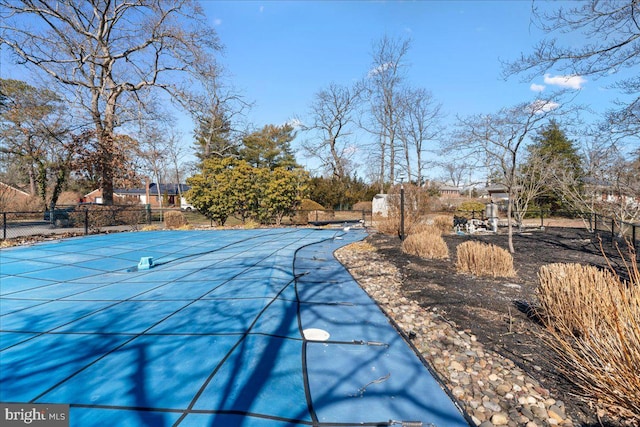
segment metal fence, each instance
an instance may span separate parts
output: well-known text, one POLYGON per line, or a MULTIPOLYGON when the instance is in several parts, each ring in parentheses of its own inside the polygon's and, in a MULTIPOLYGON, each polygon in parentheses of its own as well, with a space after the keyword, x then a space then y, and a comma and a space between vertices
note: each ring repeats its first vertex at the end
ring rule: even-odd
POLYGON ((0 236, 3 240, 38 235, 61 234, 90 234, 111 229, 130 230, 136 230, 160 221, 159 213, 143 207, 120 206, 106 207, 97 205, 88 207, 80 207, 64 206, 56 208, 53 212, 46 211, 14 212, 0 212, 0 219, 2 228, 0 236))
MULTIPOLYGON (((590 213, 571 211, 553 211, 542 209, 532 210, 528 211, 521 217, 528 219, 540 219, 540 227, 545 227, 545 221, 551 218, 558 218, 577 219, 582 220, 586 228, 596 236, 603 240, 608 241, 613 245, 617 244, 630 244, 637 253, 640 245, 640 223, 635 223, 618 220, 608 216, 595 213, 590 213)), ((461 213, 470 218, 486 220, 485 211, 457 211, 457 215, 461 213)), ((514 216, 517 212, 512 213, 514 216)))
MULTIPOLYGON (((4 240, 39 235, 66 234, 85 235, 108 231, 133 231, 155 226, 164 227, 164 214, 177 209, 152 209, 147 206, 115 206, 90 205, 86 206, 59 206, 52 212, 47 211, 15 212, 0 212, 0 238, 4 240)), ((294 216, 283 218, 282 225, 314 225, 325 226, 349 224, 362 224, 370 227, 372 220, 371 211, 351 211, 315 210, 313 211, 297 211, 294 216)), ((211 227, 215 225, 213 221, 196 211, 182 211, 189 225, 211 227)), ((226 225, 242 225, 239 220, 230 217, 226 225)))
POLYGON ((302 223, 321 226, 326 225, 338 225, 361 224, 365 226, 372 226, 372 212, 364 210, 302 210, 297 212, 295 216, 290 219, 294 222, 299 221, 302 223))

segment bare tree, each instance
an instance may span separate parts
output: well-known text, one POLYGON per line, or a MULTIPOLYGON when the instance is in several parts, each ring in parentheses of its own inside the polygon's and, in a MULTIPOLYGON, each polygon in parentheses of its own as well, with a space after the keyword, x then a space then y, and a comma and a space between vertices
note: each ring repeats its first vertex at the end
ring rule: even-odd
POLYGON ((399 127, 403 102, 400 96, 402 92, 401 87, 404 79, 405 57, 410 47, 410 41, 395 39, 385 36, 374 44, 372 55, 372 65, 364 84, 367 96, 370 101, 370 112, 371 124, 363 126, 376 136, 378 147, 376 151, 380 157, 379 165, 380 169, 378 180, 381 192, 384 186, 384 182, 387 177, 385 166, 389 167, 388 179, 393 183, 395 179, 396 153, 397 149, 399 127))
POLYGON ((524 103, 508 108, 504 108, 493 114, 487 115, 477 115, 466 118, 459 118, 458 129, 453 149, 465 150, 467 156, 473 158, 486 158, 489 162, 488 166, 499 172, 501 179, 507 190, 509 201, 507 208, 509 249, 511 253, 515 252, 513 245, 513 232, 511 220, 514 200, 518 189, 518 169, 521 162, 522 152, 529 141, 528 137, 531 132, 537 129, 547 120, 550 115, 556 114, 555 108, 559 105, 552 101, 538 99, 531 103, 524 103))
POLYGON ((184 172, 185 166, 183 162, 186 152, 185 148, 181 143, 180 133, 173 131, 168 134, 166 150, 167 159, 176 183, 179 186, 177 187, 180 204, 183 196, 181 185, 185 179, 185 175, 184 172))
POLYGON ((577 209, 584 212, 594 213, 614 218, 620 224, 627 222, 636 222, 640 217, 640 157, 640 151, 628 153, 621 151, 616 144, 612 144, 605 133, 605 138, 595 137, 588 139, 585 149, 585 176, 581 178, 579 182, 574 182, 571 176, 564 175, 556 176, 557 185, 561 190, 564 197, 577 209))
POLYGON ((220 48, 214 30, 208 26, 201 8, 191 0, 150 0, 145 2, 109 1, 80 2, 73 0, 50 2, 39 0, 0 0, 0 28, 2 32, 0 46, 7 46, 15 55, 18 61, 47 76, 58 85, 58 90, 87 113, 88 119, 94 128, 102 153, 101 180, 104 204, 113 204, 114 171, 111 166, 116 128, 130 119, 150 113, 146 108, 153 100, 153 96, 163 93, 173 95, 184 92, 184 81, 175 77, 212 72, 213 53, 220 48))
POLYGON ((48 89, 36 88, 21 81, 0 79, 0 91, 4 96, 5 101, 0 114, 0 152, 6 156, 6 161, 19 164, 23 177, 29 180, 32 197, 38 195, 42 202, 42 208, 54 208, 58 198, 65 186, 79 151, 79 144, 83 141, 79 135, 74 135, 73 120, 68 119, 62 100, 48 89))
POLYGON ((399 139, 401 140, 405 158, 408 180, 410 181, 415 178, 415 182, 420 186, 423 181, 422 171, 425 165, 423 158, 426 142, 435 140, 442 131, 440 121, 443 115, 441 104, 437 103, 430 92, 422 88, 418 89, 407 89, 401 98, 404 105, 399 127, 399 139), (415 161, 415 169, 411 168, 413 157, 415 161))
MULTIPOLYGON (((545 13, 534 6, 533 13, 536 24, 550 36, 537 44, 530 55, 522 55, 518 60, 506 64, 504 72, 506 77, 522 73, 529 77, 537 76, 551 69, 558 70, 572 76, 591 76, 596 77, 609 76, 623 69, 634 69, 640 62, 640 4, 639 0, 613 1, 588 0, 580 2, 571 3, 566 7, 559 7, 551 12, 545 13), (555 35, 574 34, 564 44, 555 35)), ((626 135, 636 137, 640 128, 640 79, 635 72, 631 77, 618 80, 614 86, 631 97, 629 102, 620 101, 615 109, 611 111, 608 117, 614 132, 622 136, 626 135)))
POLYGON ((612 163, 610 167, 607 171, 607 180, 608 186, 606 193, 608 203, 603 203, 605 213, 608 213, 619 222, 620 232, 622 236, 626 228, 625 223, 637 222, 640 217, 640 157, 637 152, 633 158, 629 157, 618 151, 612 154, 612 163))
POLYGON ((197 126, 195 132, 195 144, 197 151, 196 155, 202 160, 211 157, 220 157, 237 156, 242 137, 248 133, 248 126, 244 121, 246 111, 252 107, 252 103, 248 102, 240 92, 223 80, 223 70, 218 66, 212 64, 210 72, 194 76, 198 87, 203 87, 202 93, 185 92, 180 99, 193 118, 197 126))
POLYGON ((353 153, 352 147, 348 138, 351 134, 351 127, 354 123, 354 115, 359 96, 359 91, 357 87, 351 88, 333 83, 316 93, 314 101, 310 108, 312 123, 304 129, 319 131, 320 143, 315 140, 303 142, 303 149, 311 156, 319 159, 323 167, 335 177, 341 179, 347 175, 350 162, 350 158, 353 153))
POLYGON ((611 143, 611 133, 595 133, 584 137, 586 141, 583 148, 583 174, 575 174, 570 167, 553 168, 553 186, 565 202, 577 211, 592 214, 596 214, 614 218, 620 224, 627 222, 636 222, 640 217, 640 159, 640 152, 622 152, 617 144, 611 143))
POLYGON ((155 127, 143 129, 139 142, 137 157, 143 161, 143 173, 147 176, 153 176, 156 184, 157 194, 161 209, 162 207, 162 197, 160 185, 167 182, 166 177, 168 150, 167 147, 166 134, 163 129, 155 127))
POLYGON ((472 182, 470 177, 474 168, 467 160, 450 156, 447 160, 434 163, 443 169, 444 172, 441 179, 445 182, 451 183, 452 185, 460 188, 466 183, 471 186, 472 182))
POLYGON ((555 161, 544 155, 538 150, 529 150, 528 154, 519 166, 514 177, 516 190, 514 193, 513 204, 514 211, 513 216, 519 228, 522 229, 524 219, 531 203, 535 201, 544 191, 551 181, 553 176, 553 171, 557 169, 552 163, 555 161))

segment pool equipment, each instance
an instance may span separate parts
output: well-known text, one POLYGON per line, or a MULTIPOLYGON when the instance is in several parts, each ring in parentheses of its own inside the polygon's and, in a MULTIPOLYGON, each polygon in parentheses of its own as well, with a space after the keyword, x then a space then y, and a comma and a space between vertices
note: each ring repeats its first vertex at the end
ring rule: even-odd
POLYGON ((141 258, 138 264, 138 270, 147 270, 155 266, 154 265, 153 257, 141 257, 141 258))

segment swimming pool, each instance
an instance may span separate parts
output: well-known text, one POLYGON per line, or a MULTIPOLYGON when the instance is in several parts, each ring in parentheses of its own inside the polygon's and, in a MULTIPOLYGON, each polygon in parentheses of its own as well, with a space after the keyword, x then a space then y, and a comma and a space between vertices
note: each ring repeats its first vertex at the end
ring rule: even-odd
POLYGON ((167 426, 305 426, 404 425, 468 426, 462 414, 376 305, 331 254, 339 247, 366 237, 364 230, 284 229, 134 232, 84 237, 0 250, 0 402, 71 404, 70 425, 167 426), (137 266, 142 257, 152 257, 152 267, 137 266))

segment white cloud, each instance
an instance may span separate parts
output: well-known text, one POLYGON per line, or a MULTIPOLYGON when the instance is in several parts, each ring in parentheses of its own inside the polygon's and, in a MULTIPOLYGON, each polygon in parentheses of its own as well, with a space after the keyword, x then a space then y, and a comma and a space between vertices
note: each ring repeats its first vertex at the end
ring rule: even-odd
POLYGON ((354 145, 350 145, 346 147, 345 148, 343 154, 349 156, 353 155, 360 151, 358 147, 354 145))
POLYGON ((264 10, 264 6, 260 6, 259 11, 261 14, 264 10))
POLYGON ((534 114, 540 114, 548 112, 556 109, 560 107, 560 104, 556 103, 556 102, 539 99, 531 103, 529 107, 534 114))
POLYGON ((535 92, 543 92, 546 87, 547 86, 543 85, 532 83, 530 86, 530 90, 534 91, 535 92))
POLYGON ((368 76, 371 77, 378 74, 382 73, 393 66, 393 62, 389 62, 382 64, 375 68, 369 71, 368 76))
POLYGON ((302 128, 304 127, 304 123, 299 119, 297 118, 293 118, 288 121, 285 124, 290 126, 297 130, 297 129, 302 128))
POLYGON ((213 22, 214 26, 220 26, 222 23, 222 19, 218 18, 215 18, 213 22))
POLYGON ((582 89, 584 84, 587 80, 581 76, 577 75, 570 75, 564 76, 560 75, 556 76, 552 76, 549 74, 545 74, 544 79, 544 83, 550 85, 554 85, 559 86, 565 88, 578 89, 582 89))

